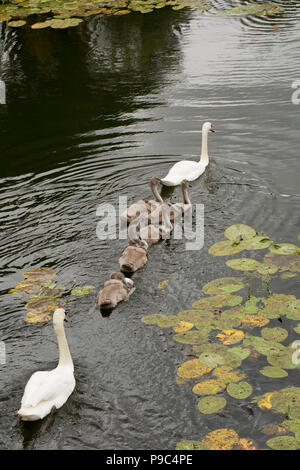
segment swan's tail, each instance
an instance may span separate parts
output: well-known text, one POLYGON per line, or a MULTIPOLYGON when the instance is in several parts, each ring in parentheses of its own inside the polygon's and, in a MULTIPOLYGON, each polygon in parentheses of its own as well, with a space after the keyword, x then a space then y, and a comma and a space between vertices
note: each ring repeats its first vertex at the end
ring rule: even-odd
POLYGON ((35 407, 28 406, 24 406, 20 408, 20 409, 17 413, 23 421, 34 421, 42 419, 51 412, 53 406, 54 405, 48 402, 43 402, 45 403, 41 403, 35 407))
POLYGON ((177 184, 178 183, 173 183, 175 182, 162 178, 164 179, 159 180, 165 185, 168 186, 176 186, 177 184))

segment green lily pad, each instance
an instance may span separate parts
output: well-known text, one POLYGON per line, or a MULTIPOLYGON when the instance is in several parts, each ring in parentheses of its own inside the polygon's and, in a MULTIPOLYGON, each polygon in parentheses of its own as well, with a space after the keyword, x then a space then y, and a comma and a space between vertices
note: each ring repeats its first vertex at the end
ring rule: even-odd
POLYGON ((228 260, 226 262, 227 266, 228 266, 233 269, 243 271, 252 271, 257 270, 257 269, 261 264, 261 263, 253 259, 249 258, 236 258, 238 259, 234 259, 228 260))
POLYGON ((288 331, 285 329, 280 327, 276 327, 272 328, 266 327, 261 330, 261 336, 267 340, 271 340, 275 341, 280 342, 284 341, 288 336, 288 331))
POLYGON ((278 436, 268 440, 266 443, 268 446, 274 450, 298 450, 300 447, 300 442, 295 437, 291 436, 278 436))
POLYGON ((232 382, 228 384, 227 389, 226 389, 228 394, 232 397, 238 399, 244 399, 248 397, 252 394, 253 390, 251 385, 248 382, 244 381, 240 381, 242 382, 234 383, 232 382))
POLYGON ((211 414, 216 413, 222 409, 226 406, 226 400, 224 397, 218 396, 206 396, 199 400, 198 405, 198 409, 200 413, 205 414, 211 414))
POLYGON ((238 305, 242 302, 243 298, 240 296, 229 294, 222 294, 220 295, 216 295, 212 297, 202 298, 194 302, 192 305, 195 309, 203 310, 220 308, 226 306, 231 306, 233 307, 238 305))
POLYGON ((152 314, 150 315, 146 315, 141 318, 141 321, 146 324, 158 324, 159 320, 163 318, 165 316, 161 314, 152 314))
POLYGON ((203 286, 202 291, 207 294, 223 294, 235 292, 241 290, 244 286, 244 285, 240 278, 230 277, 225 277, 223 278, 219 278, 209 282, 203 286))
POLYGON ((224 233, 225 237, 233 241, 242 241, 247 239, 252 238, 256 235, 256 230, 249 226, 244 224, 236 224, 227 228, 224 233))
POLYGON ((199 355, 199 361, 204 365, 209 367, 214 368, 220 365, 224 365, 226 361, 221 354, 216 353, 212 352, 204 352, 199 355))
POLYGON ((226 256, 236 254, 243 250, 243 247, 241 247, 241 244, 235 244, 233 241, 229 240, 225 240, 216 243, 211 246, 208 251, 210 255, 217 256, 226 256))
POLYGON ((250 239, 245 240, 240 244, 242 249, 249 250, 256 250, 265 249, 269 247, 271 245, 273 241, 269 239, 269 238, 265 236, 260 236, 258 235, 250 239))
POLYGON ((266 3, 262 4, 251 4, 240 6, 235 7, 220 13, 225 16, 236 15, 252 15, 265 16, 274 15, 283 11, 284 11, 284 8, 276 4, 272 3, 266 3))
POLYGON ((95 286, 86 285, 84 286, 79 286, 72 289, 71 292, 72 295, 78 297, 82 297, 86 295, 87 295, 95 290, 95 286))
POLYGON ((279 367, 275 367, 267 366, 260 370, 260 372, 261 374, 267 377, 274 378, 282 378, 288 376, 288 373, 283 369, 279 367))
POLYGON ((176 450, 208 450, 208 448, 200 441, 186 440, 181 441, 177 442, 176 446, 176 450))
POLYGON ((293 244, 287 243, 281 243, 279 244, 273 244, 269 249, 270 252, 282 255, 288 255, 295 254, 299 255, 300 253, 300 248, 297 246, 293 244))
POLYGON ((175 334, 173 337, 174 340, 180 343, 187 344, 200 344, 207 341, 208 339, 208 335, 210 330, 210 326, 206 326, 208 327, 202 331, 196 330, 191 330, 181 333, 175 334))
POLYGON ((20 20, 16 21, 12 21, 8 22, 8 26, 13 27, 20 27, 25 25, 26 23, 27 22, 23 20, 20 20))

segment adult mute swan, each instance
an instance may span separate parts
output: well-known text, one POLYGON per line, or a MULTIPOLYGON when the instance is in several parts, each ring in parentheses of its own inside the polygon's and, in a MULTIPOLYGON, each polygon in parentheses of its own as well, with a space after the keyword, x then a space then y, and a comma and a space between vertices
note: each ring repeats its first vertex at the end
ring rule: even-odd
POLYGON ((202 127, 202 144, 201 157, 199 162, 185 160, 178 162, 173 166, 165 177, 161 181, 164 185, 169 186, 174 186, 178 185, 185 179, 188 181, 192 181, 196 179, 203 174, 209 162, 208 149, 208 132, 215 132, 211 123, 209 122, 205 122, 202 127))
POLYGON ((154 176, 150 181, 150 187, 153 194, 155 198, 154 200, 140 200, 134 203, 125 211, 121 215, 121 220, 125 220, 129 223, 141 216, 146 216, 156 207, 163 202, 163 200, 160 195, 158 191, 157 186, 160 181, 160 179, 154 176))
POLYGON ((27 421, 33 421, 42 419, 52 411, 62 407, 75 388, 74 368, 64 329, 65 311, 63 308, 57 308, 53 315, 53 324, 57 339, 59 350, 59 361, 57 367, 50 371, 39 371, 34 373, 29 380, 25 388, 24 394, 21 401, 21 407, 18 413, 22 420, 27 421))

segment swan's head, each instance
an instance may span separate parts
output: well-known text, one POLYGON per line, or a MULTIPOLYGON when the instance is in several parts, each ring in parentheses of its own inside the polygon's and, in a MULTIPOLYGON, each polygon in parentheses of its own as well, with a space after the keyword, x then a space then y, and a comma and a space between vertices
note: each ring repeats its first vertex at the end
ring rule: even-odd
POLYGON ((53 316, 53 320, 54 326, 60 325, 64 322, 62 321, 68 321, 66 316, 65 314, 65 310, 62 308, 57 308, 54 312, 53 316))
POLYGON ((214 133, 215 131, 213 127, 212 123, 208 122, 206 122, 203 124, 202 131, 205 132, 209 132, 209 131, 214 133))
POLYGON ((161 181, 159 177, 155 176, 153 176, 150 181, 150 185, 151 187, 154 186, 159 185, 157 184, 161 182, 159 181, 161 181))
POLYGON ((110 279, 118 280, 123 281, 124 281, 125 277, 121 272, 113 272, 110 277, 110 279))

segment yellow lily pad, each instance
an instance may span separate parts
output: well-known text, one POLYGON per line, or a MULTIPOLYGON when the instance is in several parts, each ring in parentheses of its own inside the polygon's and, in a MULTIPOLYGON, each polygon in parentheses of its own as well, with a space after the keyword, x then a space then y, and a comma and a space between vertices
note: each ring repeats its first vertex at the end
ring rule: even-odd
POLYGON ((230 330, 223 330, 223 332, 218 334, 216 337, 219 338, 224 345, 230 345, 235 344, 241 341, 244 337, 244 332, 240 330, 232 329, 228 329, 230 330))
POLYGON ((206 435, 202 441, 205 446, 212 450, 231 450, 239 441, 239 437, 237 433, 232 429, 222 428, 224 429, 218 429, 211 432, 206 435))

